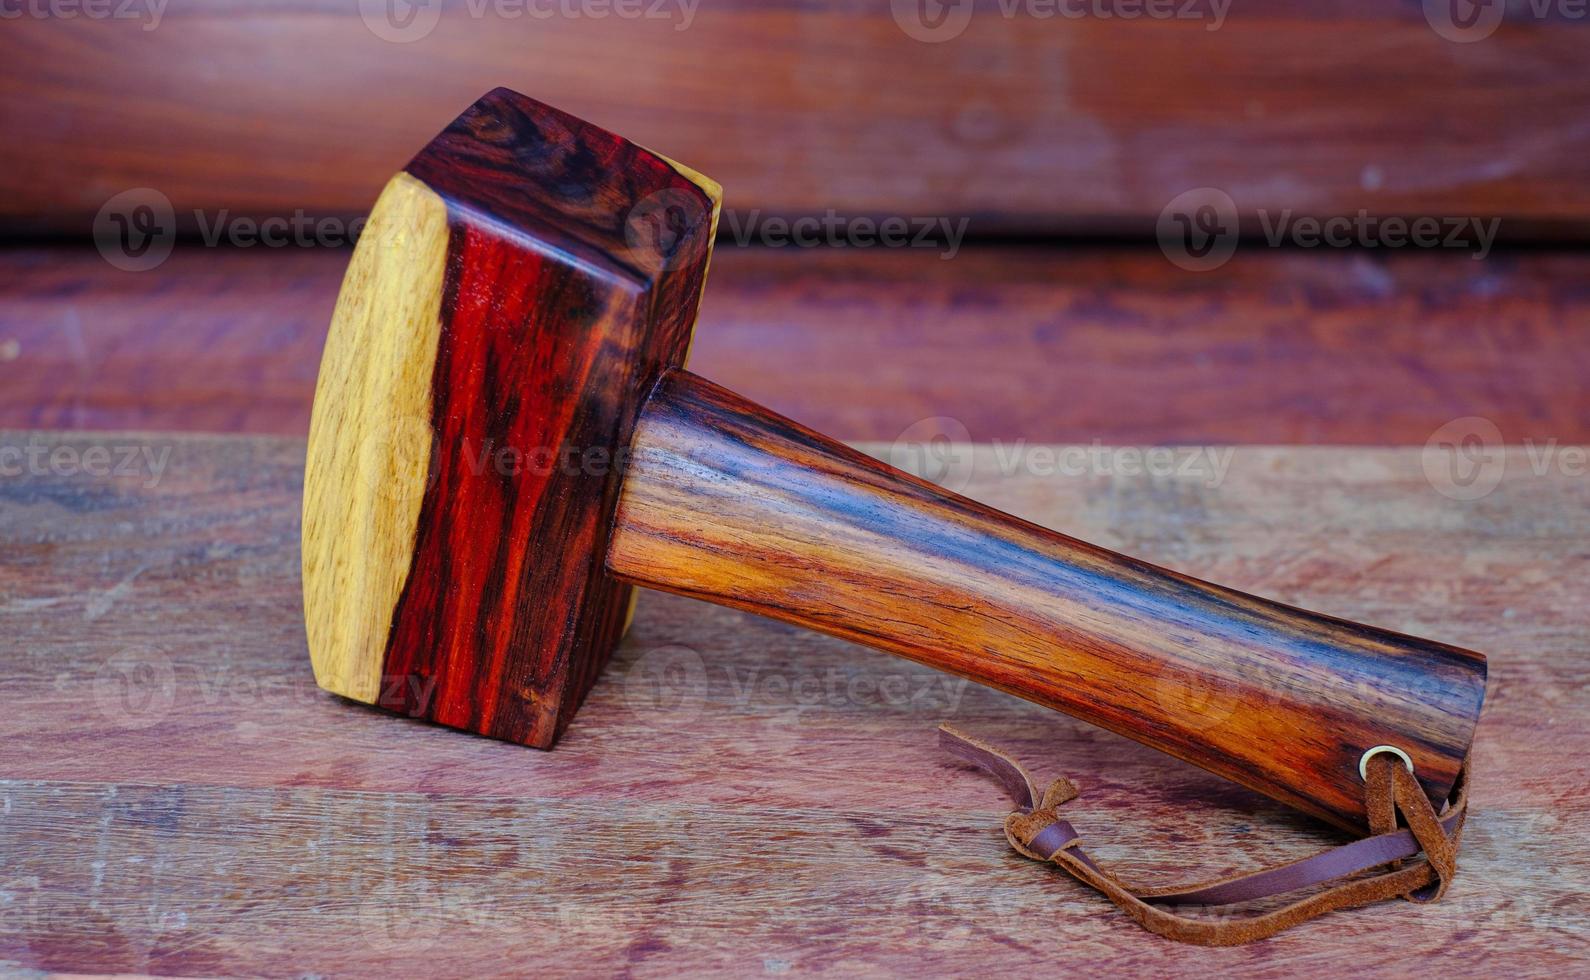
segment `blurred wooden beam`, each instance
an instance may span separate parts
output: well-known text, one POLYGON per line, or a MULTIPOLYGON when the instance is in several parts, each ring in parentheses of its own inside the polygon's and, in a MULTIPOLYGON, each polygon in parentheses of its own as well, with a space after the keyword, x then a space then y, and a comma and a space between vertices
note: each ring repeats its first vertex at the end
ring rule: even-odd
POLYGON ((1205 185, 1224 188, 1243 210, 1291 208, 1300 213, 1475 214, 1504 217, 1503 234, 1577 234, 1590 225, 1590 60, 1584 59, 1585 24, 1532 18, 1522 7, 1484 41, 1456 45, 1433 30, 1417 4, 1252 0, 1190 20, 1003 16, 997 3, 978 3, 963 33, 944 44, 915 41, 883 4, 829 0, 646 0, 657 16, 502 17, 492 2, 444 2, 434 27, 410 44, 383 41, 351 0, 172 0, 159 20, 10 19, 0 37, 0 221, 7 229, 85 235, 98 208, 116 192, 145 185, 163 192, 191 227, 193 210, 269 215, 357 213, 367 208, 385 179, 470 101, 497 84, 515 87, 668 154, 722 181, 730 209, 766 212, 970 216, 973 233, 1143 232, 1175 194, 1205 185))
MULTIPOLYGON (((1154 249, 964 249, 948 262, 932 251, 719 249, 696 337, 691 367, 792 417, 843 438, 891 440, 920 418, 959 418, 973 438, 1087 442, 1420 444, 1454 417, 1491 417, 1508 441, 1590 442, 1590 293, 1590 254, 1566 252, 1495 253, 1483 262, 1460 255, 1278 251, 1243 247, 1225 267, 1203 274, 1184 273, 1154 249)), ((0 250, 0 427, 304 433, 324 336, 348 254, 339 250, 178 248, 159 269, 132 275, 110 267, 91 247, 0 250)))

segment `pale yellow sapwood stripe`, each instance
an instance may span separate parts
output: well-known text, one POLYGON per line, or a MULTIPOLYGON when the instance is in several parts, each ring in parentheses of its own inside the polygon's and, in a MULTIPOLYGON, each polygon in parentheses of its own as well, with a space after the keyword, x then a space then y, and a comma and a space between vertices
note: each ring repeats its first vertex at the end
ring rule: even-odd
POLYGON ((347 270, 329 333, 316 392, 306 465, 303 522, 303 571, 306 623, 314 673, 321 688, 371 704, 379 698, 382 664, 395 608, 408 577, 432 451, 431 388, 440 332, 440 310, 448 242, 447 207, 441 198, 416 178, 401 173, 389 182, 377 203, 347 270))

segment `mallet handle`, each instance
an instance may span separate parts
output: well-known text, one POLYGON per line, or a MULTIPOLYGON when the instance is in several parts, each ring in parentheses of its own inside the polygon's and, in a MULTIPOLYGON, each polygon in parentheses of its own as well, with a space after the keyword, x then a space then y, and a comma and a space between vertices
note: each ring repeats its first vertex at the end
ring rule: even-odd
POLYGON ((638 422, 606 563, 620 579, 790 621, 909 658, 1057 709, 1172 754, 1350 829, 1364 827, 1359 757, 1371 746, 1390 744, 1405 750, 1432 799, 1445 798, 1467 754, 1484 693, 1486 663, 1480 654, 1290 607, 1171 572, 1015 518, 885 465, 684 371, 672 371, 655 388, 638 422))

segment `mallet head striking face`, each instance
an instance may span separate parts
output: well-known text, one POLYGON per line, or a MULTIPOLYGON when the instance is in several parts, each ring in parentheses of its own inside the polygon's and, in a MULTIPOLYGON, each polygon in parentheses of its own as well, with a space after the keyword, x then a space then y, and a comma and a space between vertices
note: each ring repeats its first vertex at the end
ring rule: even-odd
POLYGON ((306 475, 304 561, 307 625, 317 680, 335 694, 495 737, 548 748, 565 727, 626 627, 633 591, 604 572, 603 561, 627 447, 642 401, 663 371, 684 363, 708 264, 720 198, 717 184, 626 140, 503 88, 486 95, 421 151, 381 194, 354 255, 335 312, 317 392, 306 475))
POLYGON ((311 430, 304 510, 304 570, 309 643, 319 683, 339 695, 495 737, 547 748, 563 730, 625 629, 633 584, 679 592, 802 624, 971 678, 1132 737, 1348 828, 1365 825, 1362 759, 1388 745, 1402 753, 1433 800, 1448 795, 1467 756, 1485 687, 1485 658, 1466 650, 1320 615, 1189 578, 1013 518, 899 472, 682 370, 715 230, 719 188, 686 168, 549 107, 501 89, 481 100, 420 153, 383 192, 351 262, 328 341, 311 430))

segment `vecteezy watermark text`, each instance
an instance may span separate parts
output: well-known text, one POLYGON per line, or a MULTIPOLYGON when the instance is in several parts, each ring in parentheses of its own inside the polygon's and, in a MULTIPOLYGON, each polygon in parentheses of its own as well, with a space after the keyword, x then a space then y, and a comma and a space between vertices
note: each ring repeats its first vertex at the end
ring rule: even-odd
MULTIPOLYGON (((736 245, 805 248, 935 249, 945 261, 957 256, 970 224, 969 217, 933 216, 847 216, 830 207, 820 214, 791 217, 765 214, 761 209, 724 211, 720 221, 736 245)), ((95 244, 104 259, 118 269, 134 272, 156 269, 172 254, 178 234, 178 214, 170 198, 157 189, 144 187, 119 192, 104 203, 92 224, 95 244)), ((297 208, 289 214, 260 217, 236 214, 225 208, 212 212, 193 208, 190 219, 205 247, 264 248, 337 248, 356 243, 366 231, 369 216, 317 217, 297 208)), ((628 212, 623 229, 632 254, 645 265, 664 268, 682 267, 702 256, 710 242, 707 204, 701 196, 670 188, 648 196, 628 212)))
MULTIPOLYGON (((1005 478, 1021 475, 1045 478, 1119 477, 1200 482, 1211 490, 1223 485, 1236 451, 1232 446, 1116 446, 1095 438, 1091 444, 1029 444, 1026 439, 1007 440, 995 438, 990 444, 996 474, 1005 478)), ((967 427, 957 419, 941 416, 921 419, 904 429, 882 456, 891 465, 952 491, 965 490, 976 471, 976 448, 967 427)))
MULTIPOLYGON (((1263 241, 1267 247, 1396 249, 1409 248, 1467 250, 1475 261, 1487 258, 1498 236, 1501 219, 1475 216, 1424 216, 1376 215, 1367 209, 1323 216, 1298 214, 1294 209, 1260 208, 1255 212, 1263 241)), ((1237 250, 1241 232, 1237 204, 1229 194, 1217 187, 1200 187, 1179 194, 1163 208, 1155 226, 1162 253, 1174 264, 1189 271, 1208 271, 1224 265, 1237 250)))
MULTIPOLYGON (((311 676, 295 673, 285 674, 243 669, 222 663, 202 666, 180 662, 162 649, 145 646, 131 646, 115 653, 92 672, 89 688, 95 703, 106 720, 135 727, 148 727, 176 713, 179 705, 186 711, 196 707, 208 709, 224 706, 260 708, 318 701, 326 696, 311 676)), ((380 676, 375 702, 383 708, 413 717, 426 717, 432 708, 437 679, 408 674, 380 676)), ((57 687, 65 691, 78 679, 68 670, 57 677, 57 687)))
MULTIPOLYGON (((1160 20, 1203 21, 1207 32, 1222 28, 1232 0, 996 0, 998 15, 1008 21, 1020 18, 1041 22, 1055 20, 1160 20)), ((942 43, 960 36, 970 25, 977 3, 973 0, 891 0, 891 12, 897 25, 907 36, 924 43, 942 43)))
POLYGON ((81 18, 91 20, 133 20, 142 22, 141 30, 148 32, 158 28, 170 0, 0 0, 0 20, 32 19, 37 20, 72 20, 81 18))
POLYGON ((1164 479, 1199 480, 1212 490, 1223 483, 1235 453, 1235 447, 1193 446, 1157 446, 1153 447, 1109 446, 1097 439, 1090 445, 1028 445, 1023 439, 1010 442, 994 440, 992 447, 1000 474, 1007 477, 1017 475, 1073 477, 1094 476, 1147 477, 1164 479))
POLYGON ((212 248, 224 244, 240 248, 261 246, 269 248, 310 247, 338 248, 356 242, 368 219, 362 216, 346 220, 330 217, 312 217, 300 209, 287 216, 256 218, 233 215, 230 210, 222 208, 212 218, 199 208, 192 213, 204 244, 212 248))
POLYGON ((1330 217, 1296 216, 1292 209, 1284 209, 1277 214, 1260 208, 1258 217, 1267 244, 1276 248, 1288 243, 1302 248, 1327 247, 1401 248, 1406 247, 1468 250, 1476 260, 1483 259, 1491 252, 1500 224, 1500 218, 1485 219, 1469 216, 1424 216, 1412 218, 1372 215, 1362 208, 1350 216, 1339 215, 1330 217))
POLYGON ((971 219, 945 216, 891 216, 876 218, 865 216, 845 216, 830 207, 821 214, 790 218, 766 215, 758 208, 742 213, 732 209, 724 213, 722 223, 736 244, 743 247, 755 244, 769 247, 832 248, 938 249, 941 258, 948 260, 956 257, 971 219))
POLYGON ((0 446, 0 478, 52 476, 69 478, 85 476, 97 479, 140 479, 145 488, 152 489, 158 485, 169 463, 171 447, 137 443, 117 445, 53 445, 31 442, 22 446, 0 446))
MULTIPOLYGON (((537 20, 604 20, 608 19, 672 21, 674 31, 685 31, 692 25, 700 0, 463 0, 453 6, 471 19, 480 20, 490 17, 506 21, 537 20)), ((370 32, 382 40, 402 44, 416 42, 430 35, 438 27, 446 0, 358 0, 361 18, 370 32)))
POLYGON ((691 723, 710 707, 762 713, 777 711, 801 712, 855 705, 954 714, 959 708, 969 682, 964 678, 916 670, 878 674, 832 667, 827 669, 769 669, 759 666, 709 665, 696 648, 675 644, 650 648, 623 670, 620 685, 621 700, 639 717, 671 727, 691 723))
MULTIPOLYGON (((126 190, 107 200, 96 215, 92 234, 101 256, 115 268, 131 272, 147 271, 161 265, 172 253, 178 232, 177 212, 168 196, 152 187, 126 190)), ((200 208, 190 212, 203 244, 208 247, 229 246, 237 248, 337 248, 355 243, 366 228, 367 216, 339 217, 313 217, 300 208, 287 215, 257 217, 235 214, 225 207, 211 214, 200 208)))

